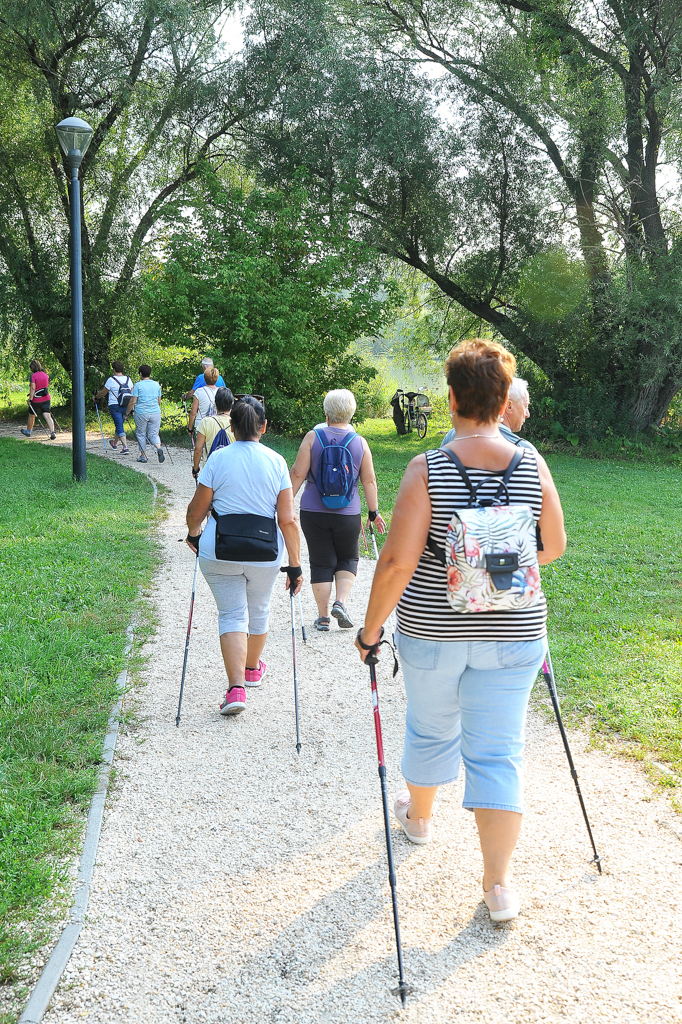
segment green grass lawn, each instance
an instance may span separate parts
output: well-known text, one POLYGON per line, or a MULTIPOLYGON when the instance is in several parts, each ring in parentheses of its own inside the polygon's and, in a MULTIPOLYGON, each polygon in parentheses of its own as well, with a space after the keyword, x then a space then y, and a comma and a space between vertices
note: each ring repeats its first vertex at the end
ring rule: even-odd
MULTIPOLYGON (((550 610, 549 637, 564 712, 575 721, 589 721, 597 731, 614 732, 634 744, 634 753, 650 752, 682 774, 682 501, 679 470, 675 466, 547 454, 547 458, 561 497, 566 517, 568 549, 561 559, 541 572, 550 610)), ((370 444, 377 472, 381 510, 388 520, 406 464, 418 453, 439 445, 444 432, 431 429, 423 442, 414 433, 399 437, 391 420, 368 420, 358 428, 370 444)), ((266 440, 292 463, 299 443, 266 436, 266 440)))
POLYGON ((58 900, 66 868, 81 836, 86 806, 95 787, 107 720, 116 697, 115 680, 124 663, 125 632, 141 587, 148 584, 159 554, 149 534, 155 518, 150 484, 146 477, 102 459, 88 456, 86 485, 73 485, 71 451, 0 438, 0 536, 3 549, 0 604, 0 983, 19 977, 23 960, 40 941, 54 901, 58 900))

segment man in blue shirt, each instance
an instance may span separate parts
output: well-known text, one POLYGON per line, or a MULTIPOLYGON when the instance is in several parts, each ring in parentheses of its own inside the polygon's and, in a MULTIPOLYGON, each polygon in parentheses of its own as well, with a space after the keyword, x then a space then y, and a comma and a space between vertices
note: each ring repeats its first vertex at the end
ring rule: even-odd
MULTIPOLYGON (((191 388, 182 398, 190 398, 194 396, 194 392, 197 388, 204 387, 206 384, 203 371, 208 368, 214 365, 212 358, 207 357, 202 360, 202 373, 197 376, 191 388)), ((221 375, 219 374, 216 386, 219 387, 225 387, 225 383, 221 375)))
MULTIPOLYGON (((530 448, 535 450, 534 446, 528 441, 519 437, 515 431, 520 431, 530 414, 528 385, 526 381, 518 377, 514 377, 510 386, 506 404, 499 425, 500 432, 503 437, 517 446, 530 448)), ((441 443, 441 448, 448 444, 456 435, 455 429, 451 428, 445 435, 441 443)))

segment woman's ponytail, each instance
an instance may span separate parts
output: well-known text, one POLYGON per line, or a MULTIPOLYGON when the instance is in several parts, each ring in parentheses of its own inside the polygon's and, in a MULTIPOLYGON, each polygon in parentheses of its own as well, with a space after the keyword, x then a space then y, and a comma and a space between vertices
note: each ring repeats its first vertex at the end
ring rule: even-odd
POLYGON ((265 411, 263 405, 251 395, 247 395, 241 398, 237 399, 230 413, 231 425, 235 437, 239 440, 249 440, 260 435, 263 426, 265 422, 265 411))

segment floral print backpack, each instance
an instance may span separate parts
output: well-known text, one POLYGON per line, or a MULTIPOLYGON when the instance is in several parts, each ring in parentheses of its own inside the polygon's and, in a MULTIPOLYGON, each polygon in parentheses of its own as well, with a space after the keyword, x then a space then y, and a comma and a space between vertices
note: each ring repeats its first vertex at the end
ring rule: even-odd
POLYGON ((447 599, 454 612, 461 614, 492 611, 503 612, 530 608, 540 603, 541 589, 537 552, 542 549, 539 530, 530 505, 510 505, 507 483, 524 456, 524 450, 517 450, 501 479, 496 476, 486 478, 474 487, 460 459, 448 448, 441 450, 455 465, 470 493, 470 505, 454 512, 447 529, 445 553, 437 546, 430 536, 427 541, 428 547, 447 569, 447 599), (478 492, 482 485, 492 480, 500 484, 493 497, 479 498, 478 492), (506 501, 501 503, 503 493, 506 501))

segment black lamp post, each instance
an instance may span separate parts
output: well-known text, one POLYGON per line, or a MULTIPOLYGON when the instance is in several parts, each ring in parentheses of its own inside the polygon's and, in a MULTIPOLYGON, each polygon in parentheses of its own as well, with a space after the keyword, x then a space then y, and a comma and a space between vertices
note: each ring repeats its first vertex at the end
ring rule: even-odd
POLYGON ((92 137, 93 129, 84 121, 76 117, 63 119, 56 127, 56 133, 70 170, 70 205, 71 219, 70 242, 71 326, 72 396, 72 433, 73 475, 76 481, 86 481, 85 389, 84 384, 84 352, 82 296, 80 193, 78 170, 92 137))

